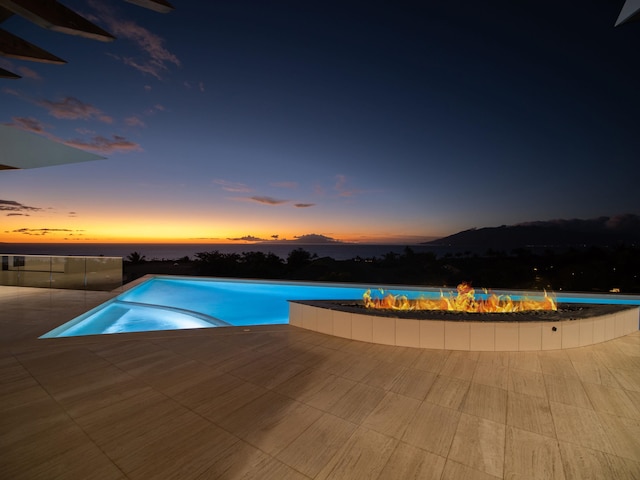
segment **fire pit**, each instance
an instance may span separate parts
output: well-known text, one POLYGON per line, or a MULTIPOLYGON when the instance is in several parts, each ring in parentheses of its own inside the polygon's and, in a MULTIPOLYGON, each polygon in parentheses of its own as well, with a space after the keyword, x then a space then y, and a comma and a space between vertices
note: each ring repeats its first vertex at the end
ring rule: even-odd
POLYGON ((637 306, 601 304, 558 304, 545 294, 539 300, 540 309, 514 307, 508 311, 501 308, 506 304, 513 304, 510 299, 497 299, 485 294, 479 303, 468 286, 458 287, 458 296, 431 300, 434 304, 466 304, 467 310, 422 308, 406 299, 382 294, 379 299, 374 299, 369 290, 361 300, 290 301, 290 324, 323 333, 351 339, 381 344, 422 348, 482 351, 529 351, 571 348, 599 343, 637 331, 640 310, 637 306))

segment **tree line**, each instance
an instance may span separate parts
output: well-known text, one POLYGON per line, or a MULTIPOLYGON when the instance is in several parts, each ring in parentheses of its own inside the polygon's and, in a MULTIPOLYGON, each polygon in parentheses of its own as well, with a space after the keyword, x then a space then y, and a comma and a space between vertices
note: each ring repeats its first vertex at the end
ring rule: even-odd
MULTIPOLYGON (((261 252, 223 253, 217 250, 197 253, 194 259, 187 257, 174 261, 190 267, 189 274, 206 276, 360 283, 395 284, 453 287, 462 282, 469 282, 477 288, 565 291, 640 293, 640 246, 619 246, 614 248, 598 247, 560 251, 548 250, 539 254, 523 247, 509 252, 489 250, 482 254, 467 252, 439 257, 432 253, 415 252, 407 246, 402 253, 390 252, 380 257, 365 258, 357 257, 347 260, 338 260, 328 257, 320 257, 301 248, 293 249, 285 259, 274 254, 261 252)), ((144 256, 135 251, 125 262, 125 274, 128 267, 145 262, 144 256)), ((145 273, 164 273, 148 268, 145 273)))

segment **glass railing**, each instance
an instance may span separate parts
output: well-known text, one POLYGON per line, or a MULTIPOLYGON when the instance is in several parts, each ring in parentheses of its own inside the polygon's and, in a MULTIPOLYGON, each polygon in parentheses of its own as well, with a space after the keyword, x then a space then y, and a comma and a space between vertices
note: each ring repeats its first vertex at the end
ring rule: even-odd
POLYGON ((99 290, 110 291, 122 285, 123 261, 121 257, 101 257, 26 255, 8 255, 0 254, 1 263, 0 268, 0 285, 11 286, 38 287, 64 289, 99 290))

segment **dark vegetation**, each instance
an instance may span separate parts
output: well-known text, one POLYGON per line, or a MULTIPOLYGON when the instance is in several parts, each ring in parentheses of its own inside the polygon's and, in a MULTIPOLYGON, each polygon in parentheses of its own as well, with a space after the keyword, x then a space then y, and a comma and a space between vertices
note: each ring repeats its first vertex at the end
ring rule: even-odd
POLYGON ((272 253, 250 252, 239 254, 214 251, 197 253, 194 259, 187 257, 169 261, 148 261, 139 253, 135 252, 124 261, 124 281, 128 282, 147 274, 197 275, 219 277, 253 278, 379 284, 397 284, 454 287, 465 280, 477 288, 543 290, 556 291, 640 293, 640 247, 620 245, 615 247, 599 247, 569 248, 561 251, 548 249, 540 254, 524 247, 508 251, 488 249, 484 254, 463 253, 438 257, 432 253, 417 253, 407 246, 402 254, 388 253, 382 257, 366 258, 356 257, 349 260, 337 260, 327 257, 320 257, 300 248, 291 251, 285 260, 272 253))

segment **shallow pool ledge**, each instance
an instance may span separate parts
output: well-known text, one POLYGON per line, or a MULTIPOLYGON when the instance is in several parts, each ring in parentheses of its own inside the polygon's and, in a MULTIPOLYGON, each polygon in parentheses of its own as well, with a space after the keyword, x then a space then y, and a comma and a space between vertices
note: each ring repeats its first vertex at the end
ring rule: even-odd
POLYGON ((318 306, 302 301, 289 301, 289 323, 298 327, 343 338, 387 345, 434 349, 474 351, 532 351, 564 349, 592 345, 630 334, 639 330, 640 307, 632 307, 609 314, 582 319, 538 322, 487 322, 405 319, 388 316, 357 314, 318 306))

